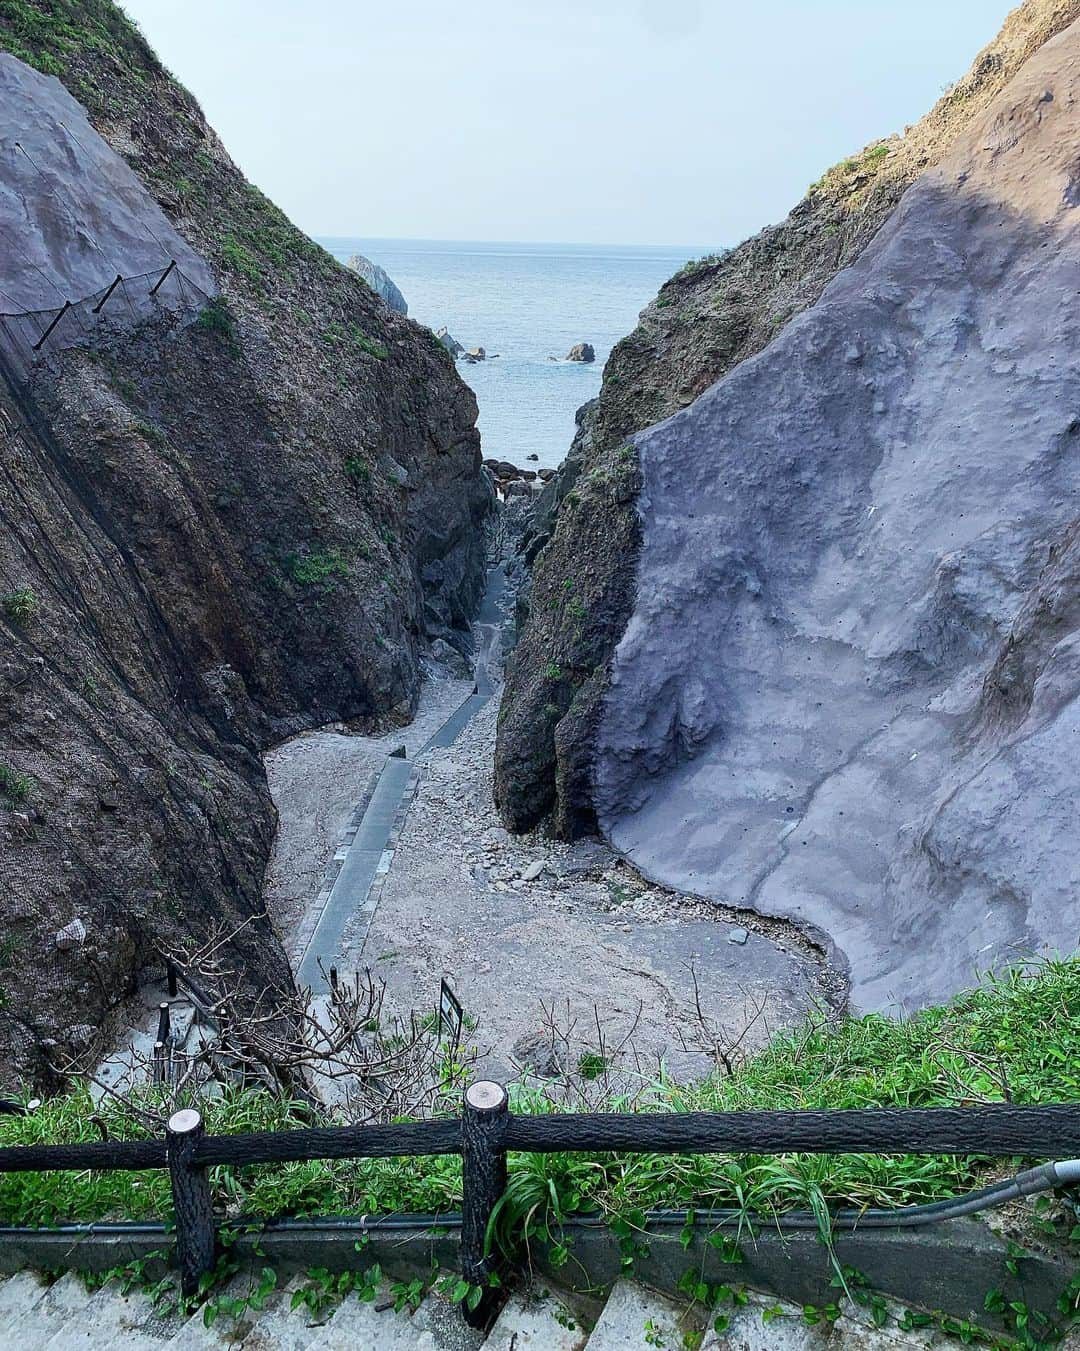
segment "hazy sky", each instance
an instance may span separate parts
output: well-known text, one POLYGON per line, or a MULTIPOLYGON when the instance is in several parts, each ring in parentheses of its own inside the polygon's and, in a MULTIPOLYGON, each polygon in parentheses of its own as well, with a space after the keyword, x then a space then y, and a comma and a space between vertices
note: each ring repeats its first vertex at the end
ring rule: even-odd
POLYGON ((604 0, 144 0, 124 3, 173 72, 194 92, 242 170, 309 232, 316 235, 728 245, 782 216, 824 169, 868 141, 916 120, 1001 26, 1006 0, 604 0))

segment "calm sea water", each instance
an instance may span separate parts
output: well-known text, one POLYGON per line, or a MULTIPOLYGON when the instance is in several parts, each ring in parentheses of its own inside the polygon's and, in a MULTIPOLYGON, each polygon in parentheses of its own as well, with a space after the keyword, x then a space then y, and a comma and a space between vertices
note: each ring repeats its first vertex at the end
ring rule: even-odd
POLYGON ((444 324, 465 347, 481 346, 499 357, 476 365, 459 363, 459 371, 477 395, 484 456, 507 459, 524 467, 528 454, 537 454, 540 466, 558 466, 572 442, 575 409, 598 393, 604 363, 613 345, 635 327, 638 313, 656 293, 661 283, 704 249, 335 238, 319 241, 342 261, 359 252, 385 268, 406 297, 412 317, 436 330, 444 324), (574 342, 591 341, 597 354, 594 366, 562 361, 574 342))

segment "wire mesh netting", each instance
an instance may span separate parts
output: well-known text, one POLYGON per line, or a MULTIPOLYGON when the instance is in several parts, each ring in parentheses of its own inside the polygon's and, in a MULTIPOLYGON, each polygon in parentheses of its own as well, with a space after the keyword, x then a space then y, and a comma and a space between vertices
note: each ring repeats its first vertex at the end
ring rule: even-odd
POLYGON ((171 260, 163 269, 127 277, 117 276, 109 285, 75 301, 68 300, 49 309, 0 311, 0 350, 21 380, 52 354, 69 347, 99 343, 107 336, 130 333, 133 328, 147 321, 164 319, 180 327, 197 316, 212 297, 171 260))

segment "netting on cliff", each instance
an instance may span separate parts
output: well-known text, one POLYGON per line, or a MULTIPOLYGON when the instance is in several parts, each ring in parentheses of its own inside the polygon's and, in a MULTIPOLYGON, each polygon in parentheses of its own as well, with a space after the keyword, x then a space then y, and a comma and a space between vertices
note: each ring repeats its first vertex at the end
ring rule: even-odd
MULTIPOLYGON (((52 308, 36 310, 0 310, 0 350, 18 377, 25 380, 34 369, 58 351, 75 346, 100 345, 105 338, 130 333, 134 327, 151 320, 164 320, 180 328, 195 319, 212 297, 172 260, 163 269, 128 277, 118 276, 106 287, 77 300, 66 300, 52 308)), ((0 290, 0 306, 5 302, 5 294, 0 290)))

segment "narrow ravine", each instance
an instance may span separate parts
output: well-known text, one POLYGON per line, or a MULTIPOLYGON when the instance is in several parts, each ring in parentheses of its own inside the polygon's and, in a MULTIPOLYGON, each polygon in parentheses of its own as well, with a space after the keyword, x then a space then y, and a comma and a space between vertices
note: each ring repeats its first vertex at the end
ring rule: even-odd
POLYGON ((835 1007, 842 998, 842 983, 796 930, 653 886, 597 838, 564 845, 535 833, 515 837, 501 827, 492 805, 494 740, 502 682, 503 639, 514 600, 501 563, 493 567, 476 625, 476 682, 432 681, 424 690, 417 719, 407 728, 375 739, 325 731, 296 738, 267 758, 269 775, 282 823, 269 875, 268 902, 280 932, 290 934, 297 981, 320 993, 331 965, 345 974, 368 967, 386 983, 389 1003, 399 1012, 433 1007, 444 978, 479 1024, 476 1037, 490 1071, 510 1070, 515 1063, 543 1068, 553 1018, 586 1043, 597 1041, 597 1021, 613 1042, 634 1026, 633 1047, 654 1067, 660 1058, 682 1078, 702 1073, 713 1064, 712 1039, 754 1047, 822 1001, 835 1007), (329 796, 342 832, 331 850, 315 819, 329 796), (342 763, 349 764, 356 809, 342 799, 342 763), (326 867, 320 879, 300 866, 306 850, 326 867), (296 889, 302 880, 309 891, 301 912, 296 889))

